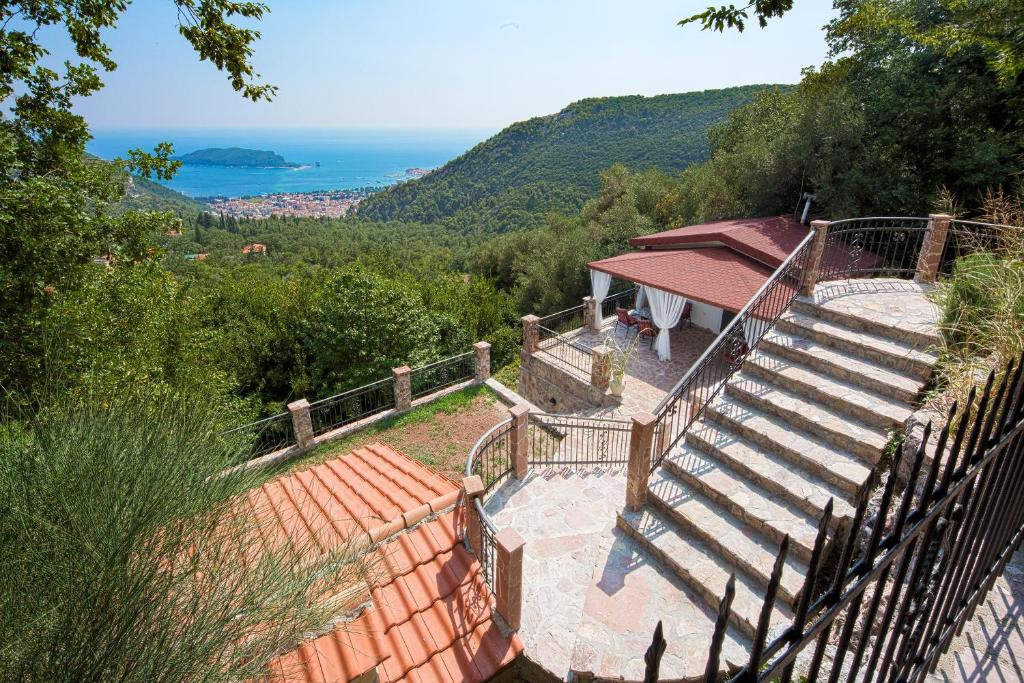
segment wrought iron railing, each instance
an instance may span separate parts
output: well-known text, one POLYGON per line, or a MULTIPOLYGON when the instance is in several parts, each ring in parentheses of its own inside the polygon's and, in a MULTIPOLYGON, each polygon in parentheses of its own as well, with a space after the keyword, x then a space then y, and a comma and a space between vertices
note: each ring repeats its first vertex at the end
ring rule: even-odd
POLYGON ((419 398, 473 378, 475 373, 475 352, 468 352, 426 365, 412 370, 410 377, 413 398, 419 398))
POLYGON ((507 419, 487 431, 476 443, 470 451, 465 472, 466 476, 479 475, 487 492, 502 480, 512 471, 512 463, 510 433, 512 425, 512 419, 507 419))
POLYGON ((906 278, 913 277, 916 271, 920 250, 929 225, 929 218, 905 217, 866 217, 829 222, 824 250, 819 268, 818 281, 827 281, 846 278, 879 277, 906 278))
MULTIPOLYGON (((930 423, 916 452, 896 456, 910 461, 908 483, 897 496, 897 477, 889 476, 873 516, 866 516, 868 495, 862 495, 850 526, 831 552, 827 537, 833 503, 827 504, 792 620, 769 642, 769 625, 788 548, 788 536, 780 546, 746 665, 730 679, 733 683, 790 682, 796 674, 803 681, 922 681, 973 614, 1024 539, 1024 498, 1018 493, 1024 484, 1024 354, 1007 364, 997 387, 992 373, 978 401, 973 389, 961 411, 955 403, 933 449, 929 449, 930 423), (828 556, 831 569, 822 572, 828 556)), ((710 645, 704 681, 720 681, 720 659, 735 591, 735 575, 727 585, 710 645)), ((648 664, 656 670, 656 659, 648 664)))
POLYGON ((565 334, 584 327, 585 323, 585 308, 582 304, 541 317, 537 324, 557 334, 565 334))
POLYGON ((651 470, 656 468, 689 428, 703 413, 708 404, 718 395, 724 383, 742 364, 744 360, 757 346, 761 339, 787 309, 799 292, 799 286, 815 233, 811 231, 704 352, 678 383, 661 401, 652 413, 656 416, 651 470))
POLYGON ((275 415, 244 425, 231 429, 224 433, 227 437, 241 437, 249 444, 248 457, 250 459, 262 456, 285 448, 294 443, 295 439, 293 424, 291 414, 286 412, 275 415))
POLYGON ((475 553, 480 563, 484 580, 491 590, 495 590, 495 567, 496 545, 495 537, 499 530, 485 511, 481 501, 478 497, 474 502, 480 521, 480 548, 475 553))
POLYGON ((556 360, 589 377, 592 367, 592 356, 591 349, 579 343, 572 338, 540 325, 538 331, 538 351, 556 360))
POLYGON ((395 407, 394 382, 390 378, 372 383, 310 404, 310 414, 314 435, 320 435, 395 407))
POLYGON ((986 252, 998 254, 1013 250, 1020 252, 1024 238, 1024 227, 963 220, 953 220, 950 225, 939 265, 939 274, 952 275, 958 258, 975 252, 986 252))
POLYGON ((629 421, 612 419, 580 417, 532 412, 529 414, 527 463, 531 465, 574 466, 589 466, 623 464, 628 463, 631 426, 629 421))
POLYGON ((629 289, 610 295, 602 301, 600 314, 602 322, 610 317, 615 315, 615 310, 620 307, 625 308, 632 306, 635 301, 637 288, 629 288, 629 289))

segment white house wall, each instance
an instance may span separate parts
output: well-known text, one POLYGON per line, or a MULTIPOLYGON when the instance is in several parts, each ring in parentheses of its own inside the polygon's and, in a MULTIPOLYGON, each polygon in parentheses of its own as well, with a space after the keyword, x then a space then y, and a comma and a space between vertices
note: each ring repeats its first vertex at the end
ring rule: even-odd
POLYGON ((691 316, 690 320, 693 325, 707 329, 717 334, 721 330, 723 311, 719 308, 695 301, 691 301, 692 305, 691 316))

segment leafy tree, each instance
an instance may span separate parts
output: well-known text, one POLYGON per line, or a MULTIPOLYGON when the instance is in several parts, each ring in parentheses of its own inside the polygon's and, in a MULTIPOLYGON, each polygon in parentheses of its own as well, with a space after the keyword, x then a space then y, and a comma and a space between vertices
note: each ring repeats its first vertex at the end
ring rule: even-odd
POLYGON ((765 28, 772 17, 780 17, 793 8, 793 0, 756 0, 738 8, 734 5, 722 6, 712 6, 703 11, 677 22, 681 27, 693 23, 700 23, 703 30, 711 30, 722 32, 727 29, 735 28, 740 32, 744 31, 746 23, 749 19, 749 12, 753 12, 761 28, 765 28))

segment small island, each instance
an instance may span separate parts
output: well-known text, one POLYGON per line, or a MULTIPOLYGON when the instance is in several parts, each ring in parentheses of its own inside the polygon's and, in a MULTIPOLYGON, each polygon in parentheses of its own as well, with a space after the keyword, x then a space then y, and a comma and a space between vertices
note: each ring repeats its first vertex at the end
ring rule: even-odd
POLYGON ((285 160, 281 155, 271 151, 232 147, 230 148, 206 148, 175 157, 179 161, 186 165, 262 168, 299 168, 303 165, 285 160))

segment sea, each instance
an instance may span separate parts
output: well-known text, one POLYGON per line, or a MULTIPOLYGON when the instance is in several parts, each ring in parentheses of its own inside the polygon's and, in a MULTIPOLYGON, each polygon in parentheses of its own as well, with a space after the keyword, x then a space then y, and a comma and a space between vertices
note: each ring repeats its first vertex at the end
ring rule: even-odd
POLYGON ((176 155, 213 147, 238 147, 272 151, 302 166, 298 168, 254 168, 199 166, 182 166, 173 178, 161 183, 188 196, 197 198, 257 196, 271 194, 384 187, 410 178, 409 169, 433 169, 460 155, 495 132, 491 130, 281 130, 155 130, 93 130, 93 139, 87 147, 89 152, 107 160, 126 156, 128 150, 138 148, 149 151, 162 141, 172 142, 176 155))

